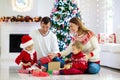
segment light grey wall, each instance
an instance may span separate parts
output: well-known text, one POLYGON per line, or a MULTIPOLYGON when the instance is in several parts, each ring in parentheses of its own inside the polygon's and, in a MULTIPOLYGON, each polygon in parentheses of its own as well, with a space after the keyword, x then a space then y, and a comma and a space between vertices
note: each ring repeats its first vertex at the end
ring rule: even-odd
MULTIPOLYGON (((106 5, 106 0, 79 0, 79 4, 80 8, 83 21, 85 23, 86 27, 87 27, 95 32, 96 34, 104 32, 106 30, 104 29, 106 26, 106 15, 107 11, 106 8, 107 10, 106 5)), ((113 30, 114 32, 118 31, 116 32, 120 31, 120 1, 118 0, 112 0, 113 4, 113 30)))
POLYGON ((32 17, 37 16, 49 16, 53 7, 53 4, 54 0, 33 0, 33 6, 31 10, 26 12, 19 12, 13 11, 12 4, 12 0, 0 0, 0 17, 3 16, 11 16, 21 14, 19 15, 23 15, 27 16, 25 15, 34 16, 32 17))
POLYGON ((120 32, 120 0, 113 0, 113 28, 116 32, 116 29, 119 29, 120 32))
POLYGON ((104 0, 98 0, 100 1, 96 0, 79 0, 79 3, 77 4, 79 4, 82 17, 84 24, 85 22, 86 27, 90 29, 96 33, 97 34, 100 32, 104 32, 104 9, 103 11, 104 7, 104 0))
POLYGON ((38 1, 37 5, 38 5, 37 9, 38 13, 37 11, 38 14, 36 15, 46 16, 44 15, 50 16, 52 9, 54 6, 54 4, 55 0, 36 0, 38 1))

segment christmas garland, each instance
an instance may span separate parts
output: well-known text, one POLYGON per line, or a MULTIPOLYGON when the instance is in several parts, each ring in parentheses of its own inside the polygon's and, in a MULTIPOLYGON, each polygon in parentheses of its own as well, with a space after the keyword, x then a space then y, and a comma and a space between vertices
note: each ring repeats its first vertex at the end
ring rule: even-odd
POLYGON ((6 16, 0 17, 0 22, 40 22, 42 18, 41 16, 33 17, 33 18, 29 16, 26 16, 18 15, 16 16, 12 16, 10 17, 6 16))

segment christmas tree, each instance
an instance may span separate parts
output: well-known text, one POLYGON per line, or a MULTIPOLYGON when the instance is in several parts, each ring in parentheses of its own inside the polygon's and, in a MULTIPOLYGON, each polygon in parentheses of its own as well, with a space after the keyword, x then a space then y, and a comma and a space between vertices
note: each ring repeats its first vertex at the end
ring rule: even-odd
POLYGON ((51 30, 57 35, 59 47, 60 51, 64 50, 69 44, 71 40, 71 38, 69 34, 69 27, 68 23, 69 25, 69 20, 74 17, 76 17, 81 18, 80 13, 76 0, 55 0, 54 7, 52 10, 52 12, 50 16, 51 16, 52 24, 51 30))

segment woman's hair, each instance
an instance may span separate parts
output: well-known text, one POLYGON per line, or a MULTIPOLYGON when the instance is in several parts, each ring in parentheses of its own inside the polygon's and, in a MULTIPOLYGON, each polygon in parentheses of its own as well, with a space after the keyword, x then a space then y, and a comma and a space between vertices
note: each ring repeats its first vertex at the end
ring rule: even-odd
POLYGON ((77 41, 73 41, 75 42, 71 45, 74 46, 78 49, 82 49, 81 50, 83 49, 83 45, 80 41, 76 40, 77 41))
POLYGON ((88 33, 90 30, 86 28, 80 19, 76 17, 73 17, 69 22, 79 26, 78 28, 78 32, 76 33, 81 34, 88 33))

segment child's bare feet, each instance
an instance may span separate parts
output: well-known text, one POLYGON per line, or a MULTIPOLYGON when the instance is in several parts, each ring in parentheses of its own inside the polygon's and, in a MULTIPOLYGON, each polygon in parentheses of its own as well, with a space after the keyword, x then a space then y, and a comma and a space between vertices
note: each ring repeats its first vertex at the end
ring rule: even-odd
POLYGON ((59 75, 59 73, 60 75, 59 70, 53 70, 52 74, 55 75, 59 75))

